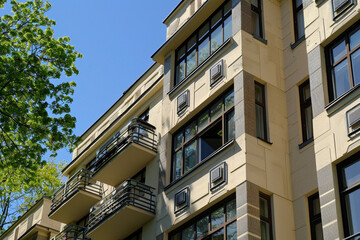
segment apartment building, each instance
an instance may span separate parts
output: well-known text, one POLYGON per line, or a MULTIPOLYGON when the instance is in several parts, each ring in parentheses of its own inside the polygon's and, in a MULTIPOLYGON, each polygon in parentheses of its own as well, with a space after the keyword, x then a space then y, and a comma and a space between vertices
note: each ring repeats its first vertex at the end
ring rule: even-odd
POLYGON ((243 239, 279 240, 360 239, 360 140, 359 136, 360 122, 360 59, 360 9, 356 0, 182 0, 163 22, 167 27, 165 43, 151 56, 155 63, 123 93, 119 100, 82 135, 82 143, 75 149, 72 161, 62 171, 69 180, 55 193, 48 218, 67 224, 63 231, 56 239, 134 240, 243 239))
POLYGON ((52 238, 58 234, 63 226, 63 224, 59 222, 49 219, 48 215, 50 211, 50 207, 52 203, 51 199, 44 197, 34 203, 34 204, 28 211, 18 218, 16 222, 11 226, 0 236, 0 240, 48 240, 52 238))

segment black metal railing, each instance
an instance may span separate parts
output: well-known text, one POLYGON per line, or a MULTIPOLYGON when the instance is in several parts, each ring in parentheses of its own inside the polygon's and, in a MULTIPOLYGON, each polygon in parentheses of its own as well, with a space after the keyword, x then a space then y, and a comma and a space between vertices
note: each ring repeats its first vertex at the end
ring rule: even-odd
POLYGON ((137 118, 132 120, 131 120, 127 128, 119 132, 111 139, 107 143, 103 145, 97 153, 96 157, 87 165, 87 169, 88 169, 94 173, 98 171, 119 152, 124 149, 124 147, 133 142, 143 146, 147 148, 156 152, 157 150, 157 144, 155 131, 155 127, 143 120, 137 118))
POLYGON ((89 170, 83 169, 81 169, 75 173, 70 179, 55 192, 50 209, 51 212, 56 210, 60 205, 71 197, 76 191, 81 190, 82 190, 102 196, 102 186, 92 179, 92 176, 89 170))
POLYGON ((85 236, 85 232, 86 228, 81 226, 75 225, 69 225, 61 232, 51 239, 52 240, 88 240, 90 239, 85 236))
POLYGON ((147 211, 155 214, 155 196, 153 192, 154 188, 151 187, 132 179, 128 179, 115 189, 106 197, 93 206, 90 211, 89 217, 89 221, 87 227, 88 231, 115 213, 120 209, 126 206, 134 206, 147 211))

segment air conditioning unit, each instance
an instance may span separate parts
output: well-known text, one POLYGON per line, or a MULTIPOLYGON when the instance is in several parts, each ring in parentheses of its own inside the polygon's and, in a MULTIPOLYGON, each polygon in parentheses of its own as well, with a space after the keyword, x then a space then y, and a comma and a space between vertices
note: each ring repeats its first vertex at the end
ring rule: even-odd
POLYGON ((189 90, 187 90, 185 91, 178 96, 177 101, 177 110, 178 114, 183 112, 189 105, 189 90))
POLYGON ((223 179, 223 168, 224 167, 220 166, 216 168, 211 172, 211 183, 216 183, 218 181, 223 179))
POLYGON ((338 11, 348 3, 351 1, 347 0, 333 0, 333 7, 335 12, 337 12, 338 11))
POLYGON ((185 202, 186 204, 186 192, 184 191, 180 192, 176 195, 175 201, 175 205, 177 206, 180 206, 184 204, 185 202))
POLYGON ((215 64, 210 69, 210 85, 212 85, 222 78, 223 76, 223 60, 221 60, 215 64))
POLYGON ((217 187, 224 186, 222 185, 226 184, 226 176, 227 166, 225 162, 224 162, 220 164, 211 169, 209 173, 210 177, 210 190, 212 191, 216 191, 216 189, 220 189, 217 187))
POLYGON ((360 119, 360 108, 356 108, 358 109, 354 109, 354 111, 353 111, 348 114, 348 121, 349 127, 352 127, 358 123, 359 123, 360 119))

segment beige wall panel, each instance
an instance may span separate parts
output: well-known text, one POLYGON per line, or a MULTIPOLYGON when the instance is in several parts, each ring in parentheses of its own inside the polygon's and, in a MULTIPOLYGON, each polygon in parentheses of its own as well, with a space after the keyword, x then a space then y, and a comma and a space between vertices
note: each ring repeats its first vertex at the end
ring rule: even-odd
POLYGON ((273 207, 274 211, 273 215, 274 217, 275 233, 275 239, 280 240, 291 240, 295 239, 294 225, 294 221, 292 209, 292 202, 279 196, 274 194, 272 198, 273 200, 273 207))

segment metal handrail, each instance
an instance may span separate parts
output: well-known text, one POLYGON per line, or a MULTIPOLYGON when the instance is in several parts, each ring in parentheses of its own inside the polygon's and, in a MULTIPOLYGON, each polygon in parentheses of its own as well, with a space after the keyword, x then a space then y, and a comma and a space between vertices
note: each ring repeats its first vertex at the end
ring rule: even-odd
POLYGON ((63 185, 55 192, 50 209, 50 211, 54 211, 55 210, 78 190, 84 190, 91 193, 98 195, 102 195, 102 188, 96 181, 92 180, 92 176, 91 172, 85 169, 80 169, 63 185))
POLYGON ((82 226, 74 225, 68 225, 64 230, 51 239, 52 240, 86 240, 90 239, 85 236, 85 232, 86 228, 82 226))
POLYGON ((156 128, 150 124, 140 119, 136 118, 131 120, 127 128, 115 134, 114 139, 108 142, 100 148, 95 158, 88 164, 87 168, 94 173, 98 171, 109 161, 118 153, 125 148, 128 144, 132 143, 136 143, 156 152, 157 150, 157 143, 155 131, 156 128))
POLYGON ((101 222, 109 217, 120 209, 126 206, 134 206, 155 214, 155 196, 153 192, 154 188, 132 179, 128 179, 121 184, 103 199, 97 203, 90 209, 89 220, 87 227, 88 231, 95 226, 101 222))

